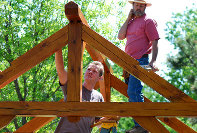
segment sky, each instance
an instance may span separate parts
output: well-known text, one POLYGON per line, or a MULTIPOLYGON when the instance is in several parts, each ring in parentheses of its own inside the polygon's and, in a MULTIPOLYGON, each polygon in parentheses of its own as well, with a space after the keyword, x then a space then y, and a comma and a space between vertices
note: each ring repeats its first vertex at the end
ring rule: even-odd
MULTIPOLYGON (((146 8, 146 14, 152 18, 154 18, 156 21, 158 25, 158 31, 160 36, 159 45, 159 51, 156 64, 159 69, 164 71, 166 72, 167 66, 165 65, 166 59, 168 54, 176 53, 176 50, 174 50, 172 45, 170 45, 170 41, 169 43, 165 38, 166 34, 164 31, 164 30, 166 27, 166 22, 171 21, 172 13, 183 13, 186 9, 186 7, 190 8, 195 6, 191 3, 196 3, 197 6, 197 0, 158 0, 149 0, 152 4, 152 6, 146 8)), ((129 10, 132 6, 133 5, 129 4, 128 3, 127 7, 129 10)), ((162 74, 162 71, 161 72, 157 72, 161 74, 162 74)))

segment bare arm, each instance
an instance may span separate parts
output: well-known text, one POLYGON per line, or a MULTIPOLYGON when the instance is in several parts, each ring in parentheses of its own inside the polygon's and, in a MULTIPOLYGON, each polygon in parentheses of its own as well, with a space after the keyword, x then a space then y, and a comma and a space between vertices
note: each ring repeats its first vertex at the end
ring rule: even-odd
POLYGON ((62 54, 62 50, 60 50, 55 53, 55 58, 56 68, 60 83, 62 84, 60 85, 65 85, 67 81, 67 72, 64 68, 64 66, 62 54))
POLYGON ((134 17, 133 13, 133 9, 131 9, 127 19, 120 29, 118 35, 118 39, 121 40, 125 39, 126 38, 126 34, 129 21, 134 17))
POLYGON ((155 65, 158 53, 158 40, 154 40, 153 42, 152 40, 152 58, 149 64, 149 65, 153 67, 153 69, 157 70, 155 69, 157 69, 155 65))

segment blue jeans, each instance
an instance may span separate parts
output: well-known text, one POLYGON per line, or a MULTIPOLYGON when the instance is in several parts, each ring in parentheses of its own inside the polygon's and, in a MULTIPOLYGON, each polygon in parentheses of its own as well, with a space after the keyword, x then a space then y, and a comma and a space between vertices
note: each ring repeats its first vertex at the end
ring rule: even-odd
MULTIPOLYGON (((129 97, 129 102, 144 102, 144 98, 142 92, 141 92, 143 87, 141 83, 142 82, 133 76, 131 74, 129 78, 128 88, 127 92, 129 97)), ((147 65, 149 64, 149 60, 148 62, 149 58, 147 57, 143 57, 139 59, 136 60, 139 61, 140 65, 147 65)), ((134 119, 135 126, 141 126, 135 121, 134 119)))
POLYGON ((110 133, 111 130, 112 132, 113 133, 117 133, 116 127, 112 127, 109 129, 101 128, 101 129, 100 133, 110 133))

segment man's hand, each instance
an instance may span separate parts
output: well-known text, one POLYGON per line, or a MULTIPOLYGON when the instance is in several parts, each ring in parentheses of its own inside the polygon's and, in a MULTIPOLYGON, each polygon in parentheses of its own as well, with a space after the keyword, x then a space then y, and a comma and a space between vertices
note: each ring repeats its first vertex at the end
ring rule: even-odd
POLYGON ((129 21, 134 18, 134 10, 132 8, 129 13, 128 18, 129 21))
POLYGON ((159 71, 159 70, 156 66, 155 64, 157 63, 151 61, 149 64, 149 67, 150 65, 152 67, 152 71, 157 72, 155 71, 159 71))
POLYGON ((123 70, 123 74, 122 75, 124 78, 125 79, 129 77, 131 75, 125 70, 123 70))

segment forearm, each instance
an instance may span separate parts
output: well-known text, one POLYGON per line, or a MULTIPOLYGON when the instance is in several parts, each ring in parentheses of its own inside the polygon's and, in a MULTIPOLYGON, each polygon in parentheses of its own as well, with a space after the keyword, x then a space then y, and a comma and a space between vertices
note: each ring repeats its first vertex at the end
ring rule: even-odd
POLYGON ((129 21, 129 19, 127 19, 120 29, 118 35, 118 39, 121 40, 125 39, 126 38, 126 34, 129 21))
POLYGON ((157 58, 158 52, 158 40, 154 40, 153 42, 152 40, 152 58, 151 62, 155 62, 157 58))
POLYGON ((56 68, 60 83, 63 85, 65 85, 67 81, 67 73, 65 69, 64 68, 64 64, 62 54, 62 50, 60 50, 56 52, 55 55, 55 60, 56 68))
POLYGON ((127 18, 127 19, 120 29, 118 35, 118 39, 121 40, 125 39, 126 37, 127 29, 129 21, 134 17, 134 14, 133 9, 131 9, 127 18))

